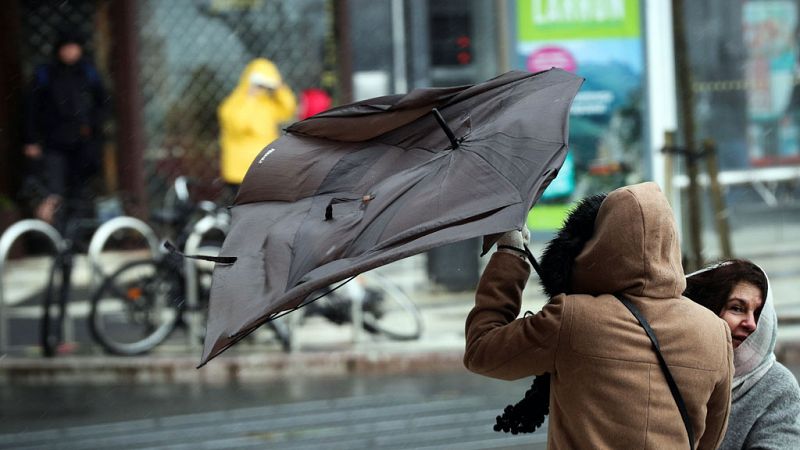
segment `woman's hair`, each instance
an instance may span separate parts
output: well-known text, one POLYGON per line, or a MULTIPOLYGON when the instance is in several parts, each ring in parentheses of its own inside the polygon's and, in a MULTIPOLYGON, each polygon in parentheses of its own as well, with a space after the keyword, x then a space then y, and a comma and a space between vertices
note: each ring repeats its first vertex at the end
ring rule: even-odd
MULTIPOLYGON (((759 267, 750 261, 741 259, 731 259, 719 263, 712 268, 686 278, 687 286, 683 295, 707 308, 718 315, 721 313, 733 289, 738 283, 743 282, 751 284, 760 290, 762 299, 766 300, 767 292, 767 278, 759 267)), ((757 320, 764 302, 756 312, 756 320, 757 320)))

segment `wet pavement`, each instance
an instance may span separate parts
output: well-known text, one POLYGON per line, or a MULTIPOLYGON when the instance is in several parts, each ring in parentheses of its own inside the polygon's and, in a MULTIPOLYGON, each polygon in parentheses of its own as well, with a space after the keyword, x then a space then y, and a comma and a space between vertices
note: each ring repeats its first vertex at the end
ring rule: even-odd
POLYGON ((546 434, 541 430, 531 435, 513 436, 493 431, 494 418, 506 404, 519 401, 531 380, 512 382, 494 380, 461 371, 447 374, 390 376, 382 375, 363 375, 343 377, 300 377, 272 382, 217 385, 176 384, 83 386, 0 386, 0 448, 32 449, 183 448, 226 448, 317 449, 395 448, 436 449, 545 448, 546 434))
MULTIPOLYGON (((508 404, 518 401, 530 385, 530 378, 511 382, 490 379, 459 370, 448 373, 408 375, 388 375, 382 374, 329 377, 298 376, 288 379, 252 383, 200 384, 189 383, 144 385, 140 384, 11 386, 0 384, 0 448, 31 449, 106 449, 111 448, 144 449, 148 448, 193 449, 205 448, 336 449, 378 448, 385 449, 534 449, 546 447, 546 426, 532 435, 514 436, 493 431, 494 418, 508 404)), ((792 366, 797 377, 800 366, 792 366)))

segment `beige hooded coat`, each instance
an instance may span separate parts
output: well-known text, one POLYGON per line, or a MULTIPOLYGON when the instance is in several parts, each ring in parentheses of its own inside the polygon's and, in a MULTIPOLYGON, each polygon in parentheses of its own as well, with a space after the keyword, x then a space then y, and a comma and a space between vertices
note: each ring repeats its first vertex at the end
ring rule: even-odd
POLYGON ((519 319, 521 294, 531 269, 520 257, 497 252, 488 263, 478 286, 475 306, 467 318, 465 366, 474 372, 496 378, 511 380, 550 372, 551 378, 548 449, 674 449, 689 448, 686 430, 646 333, 630 312, 610 293, 623 293, 640 309, 653 328, 667 362, 686 403, 694 431, 696 449, 716 449, 725 433, 730 404, 732 368, 731 338, 725 323, 710 311, 681 296, 685 283, 675 222, 668 202, 655 183, 644 183, 615 190, 603 201, 596 219, 593 235, 574 262, 572 279, 573 291, 582 295, 557 295, 536 315, 519 319))

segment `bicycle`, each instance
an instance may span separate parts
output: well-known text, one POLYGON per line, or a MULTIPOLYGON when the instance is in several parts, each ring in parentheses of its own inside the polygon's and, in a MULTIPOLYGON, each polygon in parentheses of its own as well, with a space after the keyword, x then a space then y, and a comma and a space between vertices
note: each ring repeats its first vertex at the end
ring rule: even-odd
MULTIPOLYGON (((99 221, 94 218, 87 218, 86 210, 81 210, 81 214, 76 217, 65 216, 58 219, 64 229, 61 248, 56 254, 49 272, 48 283, 44 292, 42 317, 40 323, 40 340, 43 356, 52 357, 56 355, 64 341, 64 332, 68 306, 71 298, 73 269, 75 256, 81 253, 86 253, 88 246, 88 237, 99 225, 99 221), (58 311, 53 313, 54 306, 58 311)), ((81 207, 85 207, 85 201, 81 200, 81 207)))
POLYGON ((75 257, 80 254, 87 254, 92 275, 102 275, 102 268, 91 258, 101 251, 110 237, 123 230, 132 229, 142 234, 152 250, 153 246, 149 228, 136 218, 121 216, 104 223, 93 217, 80 216, 76 218, 65 218, 63 222, 64 234, 50 269, 47 284, 44 292, 42 317, 40 323, 40 343, 44 357, 55 356, 64 342, 65 326, 72 295, 72 279, 75 257))
MULTIPOLYGON (((81 251, 76 241, 81 233, 96 226, 96 221, 85 218, 91 208, 86 201, 73 198, 62 200, 65 202, 55 212, 48 222, 41 221, 44 227, 52 227, 53 232, 60 236, 55 237, 56 251, 48 276, 43 298, 43 311, 39 329, 39 339, 44 357, 51 357, 55 355, 64 338, 64 328, 70 296, 72 271, 74 264, 74 256, 81 251), (53 313, 54 306, 59 309, 53 313)), ((20 198, 23 202, 38 206, 51 196, 43 181, 39 176, 28 176, 24 178, 20 198)))
POLYGON ((324 297, 310 302, 300 310, 299 320, 301 324, 306 317, 321 316, 337 325, 349 324, 360 325, 365 331, 373 335, 381 335, 392 340, 405 341, 418 339, 423 333, 423 321, 419 309, 402 288, 376 270, 360 274, 350 281, 324 293, 316 293, 312 298, 324 297))
MULTIPOLYGON (((179 327, 187 329, 190 335, 189 339, 202 339, 204 332, 192 337, 191 314, 206 314, 210 291, 212 264, 201 261, 190 261, 191 269, 196 271, 196 275, 188 273, 186 260, 172 252, 166 252, 156 258, 134 261, 126 264, 104 279, 92 297, 89 318, 89 325, 92 336, 107 353, 129 356, 147 353, 163 342, 179 327)), ((221 208, 209 201, 193 202, 189 194, 188 181, 185 177, 177 177, 173 189, 177 200, 172 207, 155 215, 157 220, 178 231, 174 237, 177 248, 185 249, 188 241, 202 232, 213 229, 220 233, 210 238, 202 239, 196 249, 198 254, 217 255, 221 247, 221 238, 228 227, 230 217, 226 208, 221 208)), ((284 350, 288 351, 290 347, 290 335, 283 322, 274 322, 271 326, 284 350)))

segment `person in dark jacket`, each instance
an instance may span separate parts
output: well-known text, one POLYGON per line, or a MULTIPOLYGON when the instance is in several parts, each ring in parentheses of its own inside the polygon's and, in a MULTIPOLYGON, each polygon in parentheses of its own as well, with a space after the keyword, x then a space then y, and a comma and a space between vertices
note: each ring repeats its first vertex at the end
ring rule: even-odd
POLYGON ((25 102, 24 121, 24 154, 42 182, 42 198, 36 209, 36 216, 51 223, 55 222, 62 226, 68 218, 80 214, 86 214, 86 198, 89 180, 98 173, 101 163, 100 151, 106 96, 101 79, 96 69, 84 56, 82 40, 76 34, 62 33, 54 47, 54 61, 37 67, 25 102))

